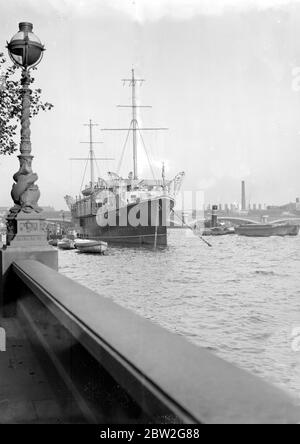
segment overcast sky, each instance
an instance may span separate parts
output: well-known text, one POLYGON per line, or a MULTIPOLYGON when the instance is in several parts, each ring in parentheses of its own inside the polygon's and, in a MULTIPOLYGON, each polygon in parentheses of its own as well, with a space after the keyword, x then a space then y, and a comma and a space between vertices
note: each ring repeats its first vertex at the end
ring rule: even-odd
MULTIPOLYGON (((64 208, 64 194, 79 194, 85 162, 69 162, 70 157, 86 157, 88 146, 79 143, 88 140, 88 130, 83 125, 90 118, 101 125, 95 129, 95 140, 104 141, 103 145, 95 145, 98 157, 114 157, 115 161, 99 162, 100 173, 116 169, 122 152, 125 134, 102 132, 100 128, 125 127, 130 120, 129 109, 118 109, 116 105, 130 103, 130 89, 123 86, 121 79, 130 76, 131 67, 135 67, 138 76, 147 80, 137 93, 139 102, 153 107, 142 111, 141 125, 169 127, 166 132, 144 134, 145 141, 156 168, 165 160, 170 178, 183 169, 186 173, 185 189, 205 190, 206 202, 211 203, 227 203, 240 200, 240 180, 247 180, 247 199, 254 203, 283 203, 294 200, 300 193, 300 93, 293 88, 293 70, 300 66, 300 2, 284 0, 150 0, 0 0, 0 51, 5 50, 5 44, 17 30, 18 21, 33 21, 35 31, 45 45, 47 50, 36 74, 35 86, 43 88, 43 98, 55 104, 54 111, 38 116, 32 123, 32 136, 35 172, 39 175, 39 184, 42 194, 40 204, 64 208)), ((18 169, 18 159, 14 157, 0 157, 0 205, 10 205, 10 190, 13 175, 18 169)), ((151 177, 143 147, 139 144, 139 175, 151 177)), ((128 146, 121 173, 126 177, 131 168, 131 152, 128 146)))

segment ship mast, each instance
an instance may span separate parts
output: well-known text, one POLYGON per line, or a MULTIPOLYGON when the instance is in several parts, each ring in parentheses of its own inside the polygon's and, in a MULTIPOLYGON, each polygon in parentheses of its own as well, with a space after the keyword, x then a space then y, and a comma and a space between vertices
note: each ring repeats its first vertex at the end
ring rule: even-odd
MULTIPOLYGON (((136 70, 132 69, 132 75, 130 79, 122 79, 124 84, 128 83, 131 88, 131 105, 118 105, 118 107, 123 108, 132 108, 132 118, 130 123, 129 128, 103 128, 102 131, 128 131, 128 135, 131 130, 133 133, 133 172, 134 180, 138 180, 138 169, 137 146, 137 133, 138 131, 141 135, 141 131, 149 130, 151 131, 166 130, 169 128, 140 128, 138 123, 137 116, 137 108, 151 108, 151 106, 145 105, 137 105, 136 96, 136 86, 138 83, 142 84, 146 79, 137 79, 135 76, 135 71, 136 70)), ((146 151, 146 148, 144 142, 143 143, 144 147, 146 151)), ((150 167, 152 169, 151 164, 150 167)))
POLYGON ((91 119, 90 119, 88 124, 84 124, 84 126, 88 126, 89 128, 89 142, 81 142, 84 143, 89 143, 90 148, 89 152, 90 166, 90 177, 91 187, 93 188, 95 183, 94 166, 94 158, 93 139, 93 126, 98 126, 98 124, 93 124, 91 119))
MULTIPOLYGON (((136 104, 136 93, 135 88, 136 82, 134 73, 134 69, 132 69, 132 78, 131 82, 132 88, 132 117, 133 139, 133 166, 134 180, 138 179, 137 157, 137 125, 136 104)), ((141 82, 145 80, 140 80, 141 82)))
POLYGON ((104 161, 102 160, 115 160, 112 158, 97 158, 95 157, 94 148, 94 144, 103 144, 103 142, 94 142, 93 139, 93 127, 98 126, 100 125, 94 123, 93 124, 91 119, 89 119, 89 123, 83 125, 89 127, 89 141, 87 142, 81 142, 79 143, 85 144, 89 144, 89 157, 85 158, 72 158, 70 159, 71 161, 76 160, 84 160, 90 163, 90 179, 91 189, 94 189, 95 185, 95 181, 94 162, 98 160, 104 161))
MULTIPOLYGON (((135 73, 134 69, 133 67, 131 79, 123 79, 124 84, 128 83, 131 87, 132 93, 131 103, 132 113, 132 119, 130 124, 130 128, 133 132, 133 172, 134 180, 138 179, 137 153, 137 133, 138 129, 137 112, 138 107, 136 101, 136 87, 137 83, 142 84, 146 79, 135 79, 135 73)), ((128 107, 126 106, 120 106, 118 107, 128 107)), ((144 107, 148 107, 150 106, 142 106, 144 107)))

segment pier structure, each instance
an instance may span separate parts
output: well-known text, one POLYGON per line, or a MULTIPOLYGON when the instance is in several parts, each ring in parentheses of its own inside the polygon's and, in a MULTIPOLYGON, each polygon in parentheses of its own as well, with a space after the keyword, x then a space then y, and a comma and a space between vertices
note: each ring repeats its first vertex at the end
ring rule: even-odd
MULTIPOLYGON (((36 423, 158 424, 281 423, 300 423, 300 410, 295 399, 281 390, 223 360, 207 350, 192 344, 184 338, 161 327, 110 300, 105 289, 102 294, 96 293, 57 272, 57 252, 47 245, 43 218, 37 207, 39 192, 35 184, 37 177, 31 170, 31 152, 28 109, 30 105, 28 85, 24 83, 20 169, 15 178, 13 193, 15 206, 8 219, 9 245, 0 251, 1 264, 0 365, 0 423, 36 423)), ((43 47, 32 36, 32 24, 23 23, 19 27, 24 39, 13 40, 9 47, 12 54, 23 54, 23 69, 27 70, 29 61, 39 61, 43 47), (30 53, 31 41, 39 44, 33 45, 35 57, 30 53)))

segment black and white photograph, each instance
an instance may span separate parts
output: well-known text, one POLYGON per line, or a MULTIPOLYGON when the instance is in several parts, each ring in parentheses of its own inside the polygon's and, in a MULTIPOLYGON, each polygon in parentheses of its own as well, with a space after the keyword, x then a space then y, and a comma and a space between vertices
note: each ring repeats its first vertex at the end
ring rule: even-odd
MULTIPOLYGON (((200 424, 300 424, 300 0, 0 0, 0 425, 94 425, 82 437, 90 442, 120 439, 125 442, 152 439, 201 440, 200 424)), ((80 438, 80 430, 75 428, 71 436, 80 438)))

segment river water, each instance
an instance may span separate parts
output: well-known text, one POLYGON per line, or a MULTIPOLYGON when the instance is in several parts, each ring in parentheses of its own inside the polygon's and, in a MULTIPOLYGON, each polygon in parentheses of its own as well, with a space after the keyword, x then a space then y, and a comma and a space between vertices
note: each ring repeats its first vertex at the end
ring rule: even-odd
POLYGON ((79 254, 75 251, 59 251, 60 272, 101 294, 178 334, 182 335, 195 344, 206 348, 229 361, 289 391, 300 399, 300 341, 292 336, 300 333, 300 237, 247 238, 235 236, 214 237, 210 239, 214 248, 209 248, 189 230, 169 230, 169 247, 157 250, 141 248, 110 247, 105 256, 79 254))

